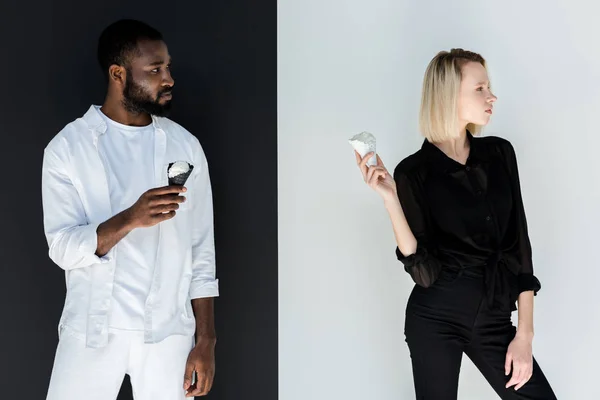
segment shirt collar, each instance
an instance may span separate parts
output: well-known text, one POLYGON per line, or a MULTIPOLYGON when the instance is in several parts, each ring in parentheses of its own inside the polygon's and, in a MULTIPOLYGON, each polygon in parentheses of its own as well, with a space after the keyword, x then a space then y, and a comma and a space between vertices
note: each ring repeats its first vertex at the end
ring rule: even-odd
MULTIPOLYGON (((84 115, 82 118, 90 128, 95 138, 105 133, 107 129, 106 122, 100 113, 101 113, 99 105, 92 105, 84 115)), ((152 115, 152 124, 155 130, 162 130, 161 124, 158 117, 152 115)))
POLYGON ((469 166, 474 167, 486 161, 486 158, 483 150, 478 142, 479 140, 476 138, 467 130, 467 139, 470 144, 470 150, 466 165, 463 165, 447 156, 445 153, 427 139, 425 139, 421 149, 427 160, 433 165, 440 168, 446 172, 451 172, 459 170, 469 166))

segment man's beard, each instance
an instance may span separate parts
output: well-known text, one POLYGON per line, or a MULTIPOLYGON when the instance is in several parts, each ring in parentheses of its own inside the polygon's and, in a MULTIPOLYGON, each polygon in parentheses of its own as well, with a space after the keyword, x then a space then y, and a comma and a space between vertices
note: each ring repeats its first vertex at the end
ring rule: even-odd
POLYGON ((141 86, 135 82, 130 71, 127 69, 127 74, 126 83, 123 92, 123 105, 127 111, 135 114, 144 113, 161 117, 165 117, 169 114, 171 107, 171 102, 170 100, 161 105, 159 102, 161 95, 171 92, 172 88, 164 88, 158 92, 157 96, 153 99, 151 94, 150 94, 141 86))

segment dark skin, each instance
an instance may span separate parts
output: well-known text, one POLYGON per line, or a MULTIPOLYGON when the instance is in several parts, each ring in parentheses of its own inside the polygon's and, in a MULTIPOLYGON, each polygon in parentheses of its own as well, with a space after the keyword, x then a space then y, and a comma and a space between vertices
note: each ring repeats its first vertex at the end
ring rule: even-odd
MULTIPOLYGON (((187 191, 186 187, 174 186, 166 186, 148 190, 130 207, 99 225, 97 230, 98 242, 96 254, 101 257, 105 255, 131 231, 150 227, 175 217, 179 204, 187 200, 181 194, 187 191)), ((213 298, 192 299, 192 306, 196 321, 195 345, 188 357, 186 364, 183 387, 186 392, 186 397, 202 396, 207 394, 212 387, 215 371, 215 360, 214 351, 216 343, 216 337, 214 325, 214 307, 213 298), (192 386, 192 379, 196 374, 196 381, 192 386)), ((153 100, 161 93, 170 91, 174 84, 170 71, 171 61, 166 44, 162 41, 145 40, 138 42, 138 54, 133 55, 129 60, 130 76, 137 85, 153 100)), ((109 81, 107 94, 101 110, 110 119, 129 126, 145 126, 150 124, 152 120, 151 115, 145 112, 133 112, 124 107, 124 91, 128 76, 126 66, 111 65, 108 74, 109 81)), ((161 106, 171 100, 171 94, 159 96, 158 101, 161 106)))

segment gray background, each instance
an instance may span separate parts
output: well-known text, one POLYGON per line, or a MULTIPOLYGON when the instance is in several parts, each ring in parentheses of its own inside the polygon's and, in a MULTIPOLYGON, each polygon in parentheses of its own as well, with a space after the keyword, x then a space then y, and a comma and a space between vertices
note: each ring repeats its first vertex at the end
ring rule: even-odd
MULTIPOLYGON (((279 298, 280 400, 318 400, 384 400, 415 399, 410 359, 404 337, 404 313, 413 282, 396 258, 393 229, 380 197, 363 182, 347 138, 366 129, 377 137, 377 149, 388 169, 393 170, 400 160, 419 149, 422 143, 417 126, 422 81, 426 66, 438 51, 459 47, 479 52, 489 61, 492 89, 498 97, 490 123, 483 133, 508 138, 516 148, 533 252, 534 269, 543 286, 535 300, 533 351, 559 399, 600 399, 597 361, 600 356, 600 314, 598 307, 598 227, 600 223, 600 183, 598 118, 600 107, 600 26, 596 22, 600 4, 583 0, 516 1, 436 0, 306 0, 280 2, 278 12, 279 298)), ((459 380, 459 400, 486 400, 499 398, 466 356, 459 380)))

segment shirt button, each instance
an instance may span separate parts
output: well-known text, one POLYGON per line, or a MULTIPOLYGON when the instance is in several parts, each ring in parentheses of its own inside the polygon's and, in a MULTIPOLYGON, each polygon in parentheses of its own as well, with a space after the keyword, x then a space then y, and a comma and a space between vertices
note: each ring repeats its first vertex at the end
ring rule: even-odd
POLYGON ((491 220, 491 216, 488 215, 486 218, 486 221, 490 221, 491 220))
POLYGON ((464 169, 466 169, 466 171, 470 171, 471 167, 470 169, 470 166, 468 166, 464 169))

